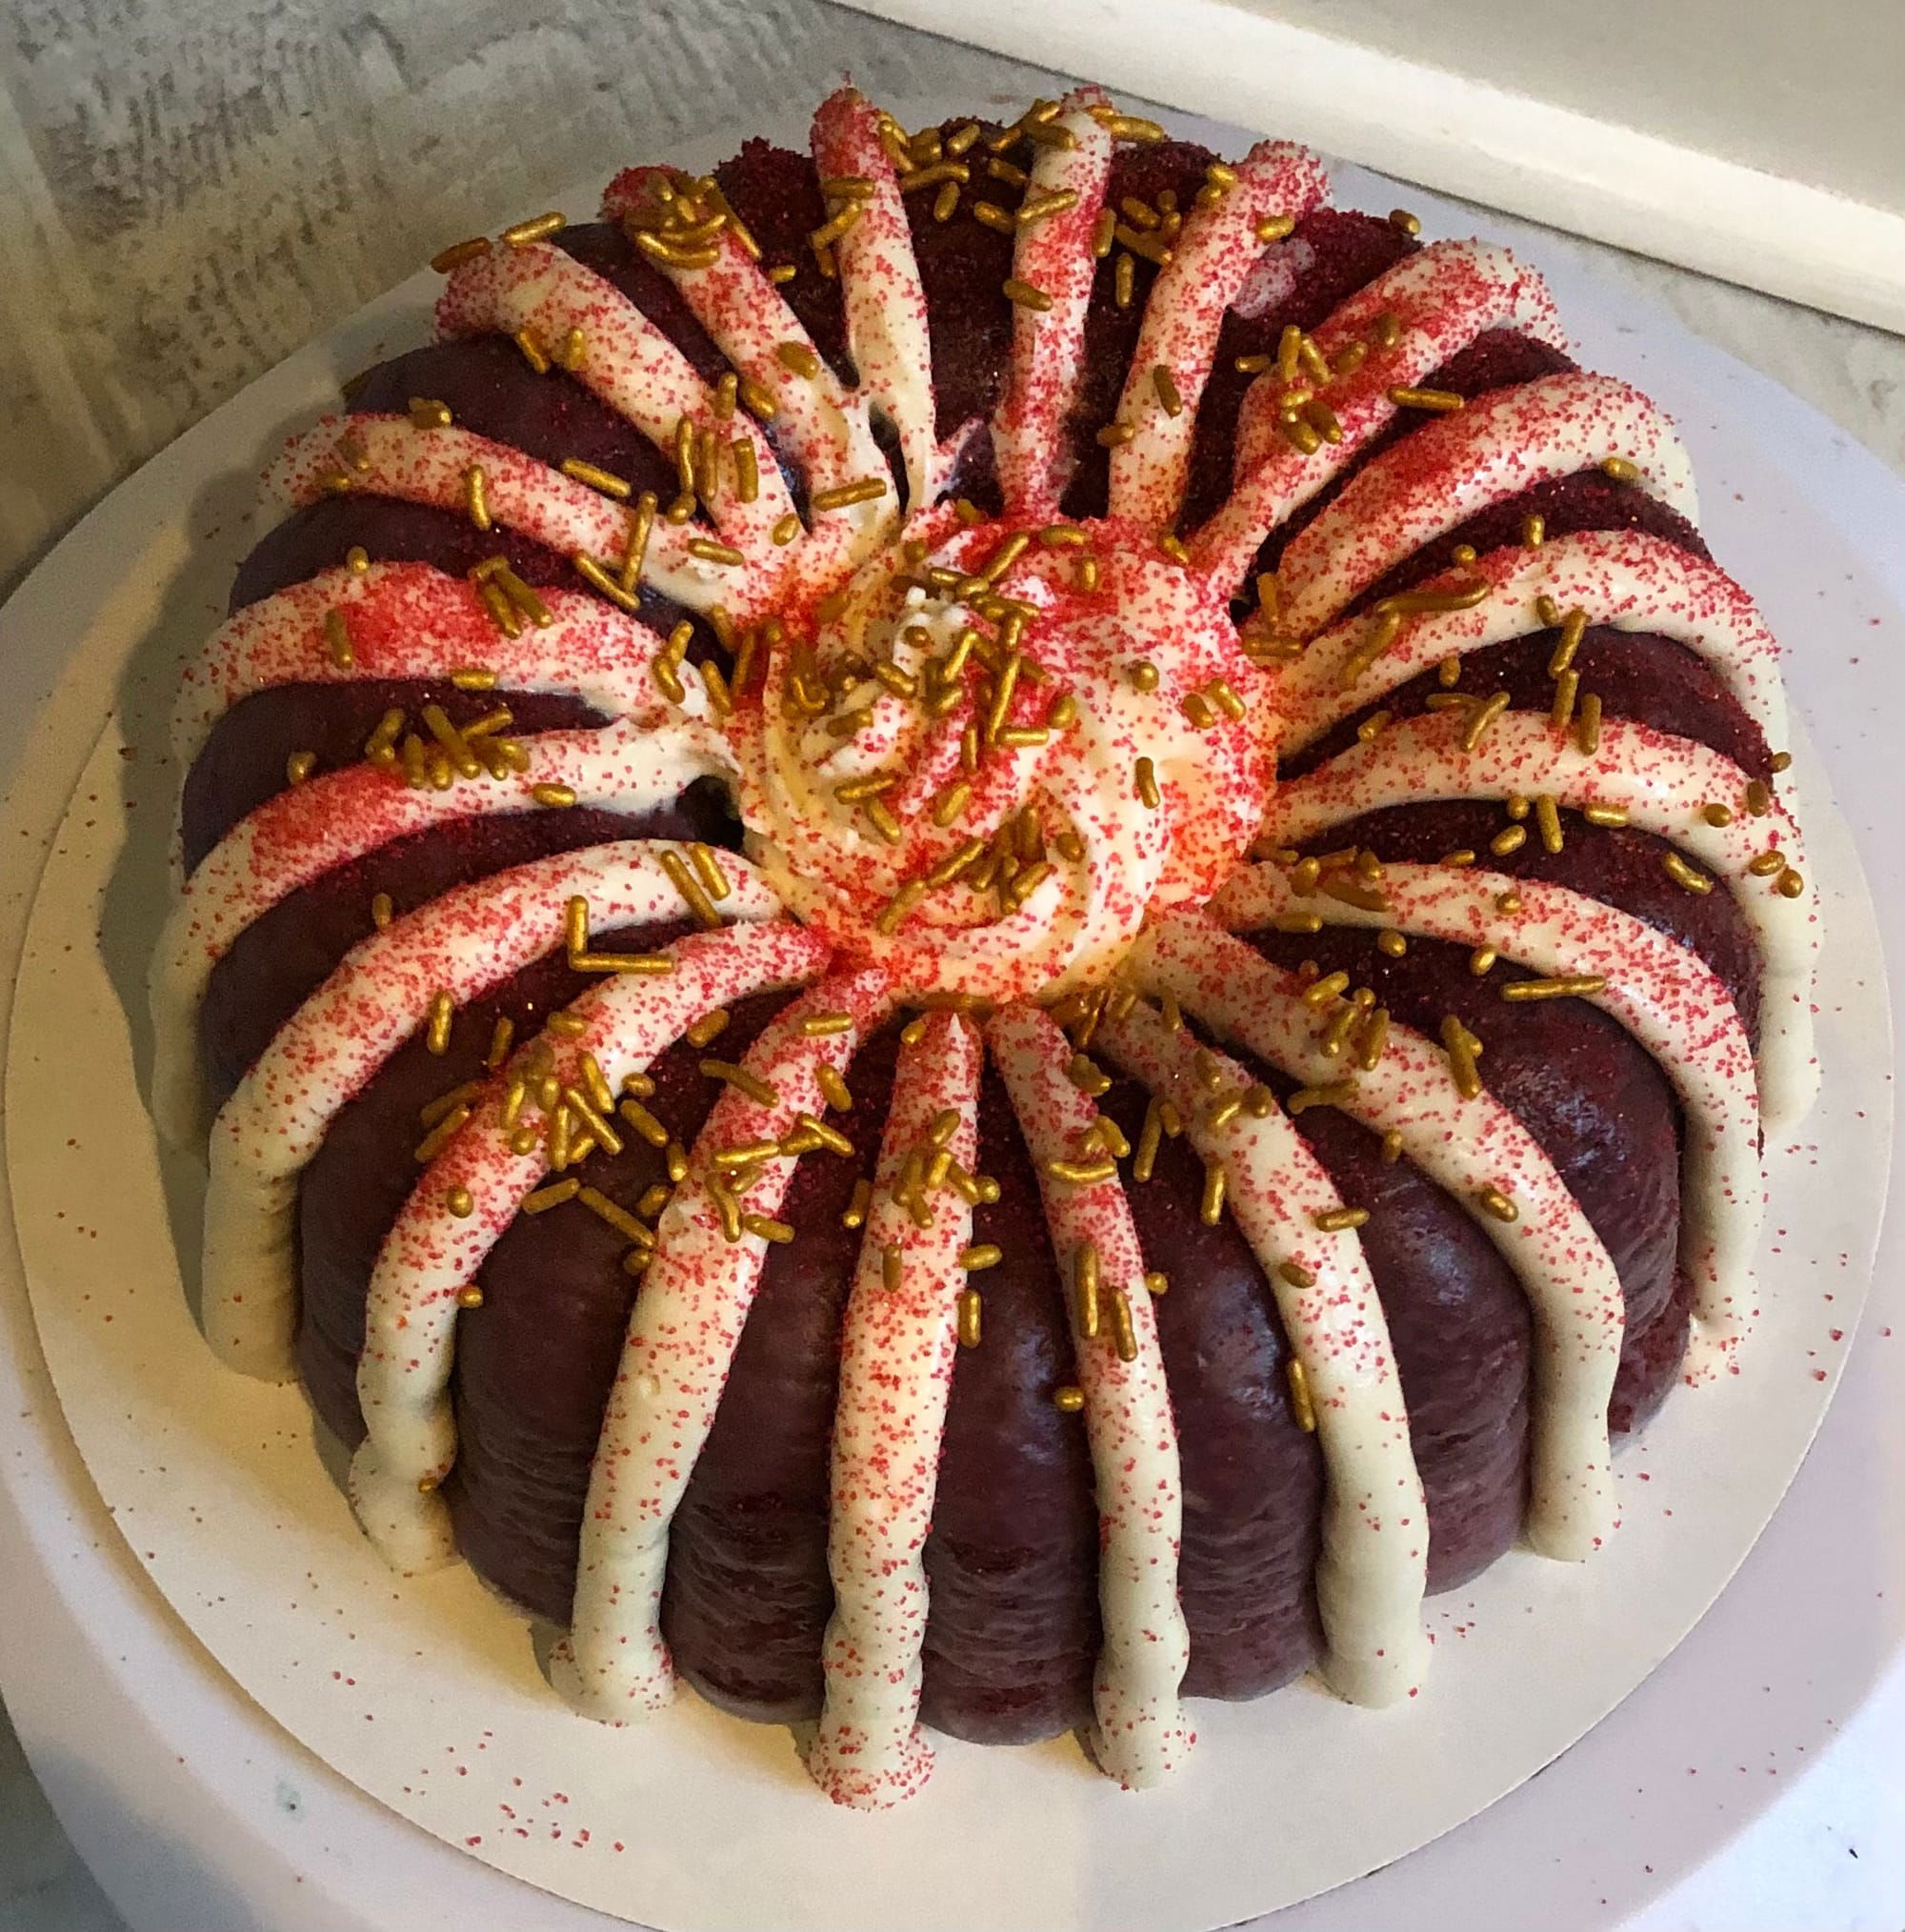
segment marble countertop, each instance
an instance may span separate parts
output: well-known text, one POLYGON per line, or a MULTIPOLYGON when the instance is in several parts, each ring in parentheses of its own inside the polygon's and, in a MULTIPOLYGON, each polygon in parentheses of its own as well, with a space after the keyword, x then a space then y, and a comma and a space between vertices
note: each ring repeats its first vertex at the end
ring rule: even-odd
MULTIPOLYGON (((0 596, 88 507, 177 433, 286 354, 411 272, 444 238, 479 225, 518 178, 590 179, 717 120, 744 121, 764 103, 816 97, 847 71, 874 95, 950 91, 981 99, 1053 91, 1053 74, 811 0, 572 0, 551 10, 475 0, 446 9, 424 0, 151 0, 130 11, 107 0, 12 0, 0 26, 0 596), (513 131, 533 129, 534 155, 526 157, 513 131)), ((1905 473, 1905 340, 1600 246, 1555 238, 1611 280, 1665 306, 1705 337, 1773 376, 1905 473)), ((71 1852, 0 1714, 0 1932, 117 1932, 121 1922, 71 1852)))

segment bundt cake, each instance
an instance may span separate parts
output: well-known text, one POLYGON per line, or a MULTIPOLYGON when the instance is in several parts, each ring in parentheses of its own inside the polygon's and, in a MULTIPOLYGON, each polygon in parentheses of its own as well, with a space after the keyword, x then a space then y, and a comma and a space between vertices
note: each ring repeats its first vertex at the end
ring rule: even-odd
POLYGON ((1320 164, 1282 142, 1228 164, 1084 89, 1004 125, 961 118, 912 133, 850 89, 820 107, 808 158, 755 140, 708 177, 647 166, 618 175, 594 224, 546 214, 445 251, 436 338, 356 377, 340 413, 289 441, 268 482, 284 513, 239 568, 230 614, 179 692, 183 888, 153 970, 161 1117, 209 1138, 204 1325, 231 1364, 302 1383, 346 1445, 360 1522, 403 1571, 462 1555, 508 1600, 565 1627, 551 1675, 583 1713, 620 1722, 665 1704, 677 1678, 750 1718, 817 1721, 809 1768, 835 1801, 886 1805, 928 1777, 927 1728, 1005 1743, 1081 1727, 1105 1773, 1149 1785, 1192 1746, 1184 1697, 1254 1698, 1313 1668, 1357 1703, 1413 1698, 1427 1661, 1420 1605, 1527 1539, 1552 1558, 1588 1558, 1614 1522, 1610 1439, 1638 1428, 1676 1380, 1727 1372, 1750 1321, 1762 1123, 1807 1104, 1815 904, 1787 805, 1775 644, 1698 536, 1686 451, 1645 395, 1573 362, 1542 279, 1500 248, 1333 208, 1320 164))

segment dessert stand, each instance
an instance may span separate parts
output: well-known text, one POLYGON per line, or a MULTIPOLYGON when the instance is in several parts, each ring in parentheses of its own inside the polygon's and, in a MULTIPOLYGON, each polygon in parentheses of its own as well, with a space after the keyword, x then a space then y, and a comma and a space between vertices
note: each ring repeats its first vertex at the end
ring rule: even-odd
MULTIPOLYGON (((4 1312, 9 1333, 0 1540, 14 1589, 0 1644, 0 1683, 57 1807, 133 1924, 390 1926, 470 1922, 554 1927, 612 1922, 491 1870, 386 1811, 304 1750, 242 1694, 150 1586, 139 1521, 110 1519, 61 1422, 11 1255, 15 1202, 35 1216, 50 1176, 47 1111, 10 1107, 4 1312)), ((1508 1910, 1525 1897, 1529 1922, 1646 1922, 1647 1900, 1677 1877, 1694 1885, 1725 1839, 1864 1704, 1855 1734, 1759 1829, 1778 1868, 1818 1834, 1821 1807, 1861 1853, 1826 1869, 1902 1856, 1879 1837, 1887 1794, 1883 1714, 1905 1703, 1905 1631, 1895 1552, 1905 1543, 1905 1465, 1889 1327, 1905 1328, 1895 1258, 1880 1282, 1838 1403, 1788 1506, 1699 1634, 1568 1758, 1450 1838, 1354 1887, 1293 1909, 1291 1925, 1365 1924, 1394 1911, 1419 1926, 1473 1922, 1478 1878, 1508 1910), (1861 1846, 1855 1807, 1873 1820, 1861 1846)), ((1488 221, 1548 270, 1588 361, 1632 376, 1679 415, 1694 445, 1716 551, 1744 575, 1790 649, 1795 701, 1867 859, 1895 949, 1898 862, 1875 836, 1896 826, 1901 783, 1879 720, 1905 682, 1895 665, 1899 565, 1881 547, 1899 522, 1900 486, 1789 397, 1653 315, 1635 319, 1567 269, 1567 245, 1488 221)), ((0 755, 30 739, 10 804, 0 906, 10 961, 19 948, 42 861, 78 865, 91 805, 83 788, 65 838, 57 832, 69 791, 110 709, 164 711, 153 664, 125 663, 162 593, 170 628, 211 617, 218 594, 198 547, 243 548, 252 467, 275 429, 305 414, 327 382, 411 338, 428 282, 397 292, 193 431, 102 506, 35 574, 1 620, 21 683, 59 681, 50 702, 20 707, 0 726, 0 755)), ((1888 1094, 1881 1013, 1861 1058, 1876 1105, 1822 1169, 1864 1172, 1864 1235, 1875 1227, 1888 1094)), ((1345 169, 1339 197, 1350 206, 1411 201, 1433 232, 1464 231, 1464 213, 1345 169)), ((1836 1375, 1854 1328, 1820 1316, 1841 1338, 1814 1363, 1754 1357, 1752 1372, 1781 1379, 1836 1375)), ((116 1178, 110 1165, 91 1170, 92 1208, 110 1228, 116 1178)), ((1458 1604, 1443 1600, 1431 1625, 1485 1647, 1496 1624, 1463 1637, 1458 1604)), ((73 907, 57 893, 35 915, 44 944, 73 907)), ((1581 1634, 1551 1624, 1554 1670, 1565 1673, 1581 1634)), ((958 1899, 922 1898, 922 1923, 957 1920, 958 1899)), ((168 810, 164 786, 128 786, 147 816, 168 810)), ((1851 1253, 1835 1291, 1852 1306, 1864 1256, 1851 1253)), ((652 1860, 663 1854, 630 1820, 631 1850, 652 1860)), ((1805 1913, 1836 1921, 1814 1877, 1805 1913)), ((1816 1296, 1816 1278, 1796 1269, 1790 1294, 1816 1296)), ((139 1289, 108 1270, 101 1293, 139 1289)), ((107 925, 106 953, 136 943, 107 925)), ((630 1905, 647 1887, 631 1860, 630 1905)), ((1755 1869, 1738 1852, 1719 1871, 1755 1869)), ((1659 1656, 1636 1656, 1630 1682, 1659 1656)), ((162 1271, 148 1292, 176 1292, 162 1271)))

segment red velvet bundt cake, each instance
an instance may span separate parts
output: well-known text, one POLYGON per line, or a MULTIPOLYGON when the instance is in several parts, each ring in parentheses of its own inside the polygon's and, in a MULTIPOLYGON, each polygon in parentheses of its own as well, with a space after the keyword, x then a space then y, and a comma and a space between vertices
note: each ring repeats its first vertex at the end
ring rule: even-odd
POLYGON ((1528 1538, 1554 1558, 1587 1558, 1612 1524, 1611 1439, 1638 1427, 1676 1379, 1725 1370, 1749 1319, 1761 1119, 1805 1106, 1815 906, 1786 807, 1775 648, 1746 596, 1707 557, 1683 446, 1646 397, 1571 360, 1541 279, 1499 248, 1332 208, 1317 162, 1273 142, 1231 166, 1083 91, 1002 127, 961 119, 911 134, 850 90, 821 107, 809 159, 755 141, 708 178, 651 166, 618 176, 594 225, 546 215, 445 252, 437 340, 368 371, 271 473, 287 513, 243 563, 226 622, 181 692, 184 889, 155 969, 160 1108, 186 1131, 211 1092, 205 1324, 234 1365, 302 1381, 352 1457, 351 1498, 366 1531, 407 1571, 461 1554, 506 1598, 566 1627, 553 1675, 583 1712, 619 1721, 665 1703, 676 1676, 750 1717, 819 1720, 810 1768, 834 1799, 876 1806, 918 1787, 932 1762, 922 1727, 1011 1742, 1083 1725, 1103 1770, 1133 1786, 1165 1775, 1193 1742, 1183 1697, 1254 1698, 1313 1666, 1354 1701, 1412 1696, 1425 1663, 1420 1604, 1528 1538))

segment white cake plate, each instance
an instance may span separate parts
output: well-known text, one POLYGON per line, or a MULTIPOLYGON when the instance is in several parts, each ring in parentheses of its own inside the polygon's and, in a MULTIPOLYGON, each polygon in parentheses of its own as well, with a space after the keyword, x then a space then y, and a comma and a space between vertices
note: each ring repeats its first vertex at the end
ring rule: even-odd
MULTIPOLYGON (((1491 1927, 1690 1923, 1770 1923, 1848 1924, 1905 1894, 1904 1786, 1895 1740, 1905 1727, 1905 1416, 1894 1349, 1905 1345, 1905 1244, 1894 1226, 1838 1401, 1787 1504, 1699 1633, 1566 1757, 1471 1823, 1384 1871, 1283 1914, 1278 1927, 1475 1926, 1480 1898, 1491 1927)), ((29 1750, 73 1838, 135 1927, 212 1932, 224 1926, 578 1928, 613 1922, 492 1871, 376 1805, 271 1723, 196 1643, 145 1577, 137 1523, 109 1519, 62 1423, 24 1299, 10 1199, 0 1240, 0 1555, 10 1585, 0 1631, 0 1681, 29 1750)), ((1630 317, 1569 267, 1566 244, 1489 221, 1547 269, 1590 362, 1636 378, 1679 415, 1695 449, 1716 548, 1747 578, 1790 649, 1794 696, 1871 871, 1894 958, 1905 957, 1905 869, 1887 843, 1900 823, 1901 770, 1885 721, 1897 714, 1904 573, 1895 553, 1905 499, 1897 482, 1790 397, 1655 315, 1630 317)), ((186 567, 195 542, 249 507, 249 478, 231 475, 231 453, 304 409, 315 372, 350 370, 402 343, 379 339, 414 292, 401 292, 208 420, 104 503, 35 574, 0 619, 0 657, 13 674, 16 703, 0 721, 0 761, 20 771, 0 834, 0 1000, 10 1007, 28 910, 75 777, 113 707, 162 702, 124 685, 126 656, 156 583, 204 589, 186 567)), ((1394 186, 1344 170, 1342 200, 1381 209, 1399 197, 1394 186)), ((1462 231, 1464 215, 1414 195, 1432 231, 1462 231)), ((1554 1624, 1554 1670, 1568 1673, 1583 1636, 1554 1624)), ((58 1123, 11 1119, 12 1157, 58 1123)), ((97 1217, 110 1223, 114 1175, 97 1174, 97 1217)), ((1775 1359, 1757 1373, 1811 1377, 1810 1365, 1775 1359)))

